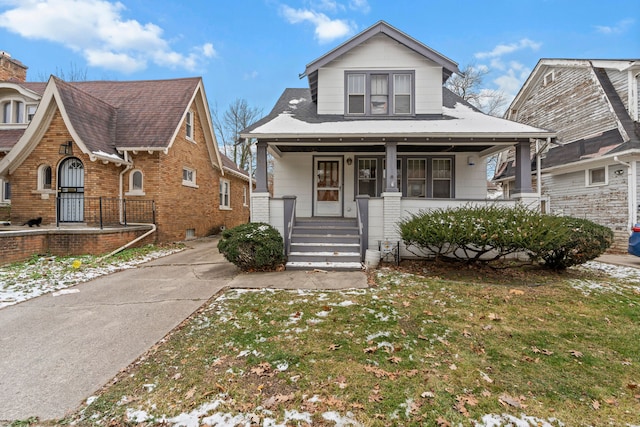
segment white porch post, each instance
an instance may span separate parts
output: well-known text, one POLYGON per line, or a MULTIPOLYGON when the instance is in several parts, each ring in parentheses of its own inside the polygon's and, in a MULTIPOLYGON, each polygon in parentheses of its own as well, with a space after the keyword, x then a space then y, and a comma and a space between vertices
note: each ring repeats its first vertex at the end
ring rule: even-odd
POLYGON ((260 193, 256 192, 251 195, 251 202, 250 206, 251 216, 251 222, 259 222, 270 223, 270 197, 269 193, 260 193))
POLYGON ((385 240, 400 240, 400 235, 398 229, 397 224, 401 217, 401 202, 402 194, 396 190, 395 192, 386 192, 382 193, 383 203, 383 236, 385 240))
POLYGON ((267 143, 264 141, 258 141, 256 145, 257 149, 256 156, 256 189, 251 195, 251 203, 250 207, 251 215, 251 222, 261 222, 270 223, 270 195, 268 191, 267 168, 267 143))

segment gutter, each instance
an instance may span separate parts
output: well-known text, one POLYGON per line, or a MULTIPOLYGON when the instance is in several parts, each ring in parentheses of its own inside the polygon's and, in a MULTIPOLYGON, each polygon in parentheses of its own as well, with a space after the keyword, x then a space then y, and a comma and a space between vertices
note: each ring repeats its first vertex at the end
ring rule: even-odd
POLYGON ((637 223, 637 212, 636 208, 637 204, 637 184, 636 179, 637 161, 633 160, 629 163, 620 160, 618 156, 614 156, 613 160, 620 165, 627 167, 628 203, 628 225, 627 230, 630 234, 632 227, 637 223))

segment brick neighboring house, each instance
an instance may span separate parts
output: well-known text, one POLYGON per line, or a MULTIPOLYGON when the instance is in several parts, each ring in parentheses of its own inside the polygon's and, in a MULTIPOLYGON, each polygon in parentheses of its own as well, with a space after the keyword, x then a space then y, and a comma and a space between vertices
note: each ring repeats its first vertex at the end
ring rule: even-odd
POLYGON ((26 83, 26 67, 2 51, 0 57, 0 105, 2 112, 0 127, 0 203, 10 206, 10 219, 13 225, 20 225, 31 218, 42 217, 44 225, 86 224, 95 225, 100 207, 114 211, 122 223, 125 208, 123 199, 130 208, 128 222, 156 222, 156 242, 178 241, 208 235, 249 221, 249 176, 218 150, 202 79, 198 77, 151 81, 94 81, 66 82, 53 76, 45 83, 26 83), (133 212, 134 205, 144 212, 133 212))
MULTIPOLYGON (((589 219, 612 229, 616 235, 611 251, 626 252, 631 226, 638 221, 640 173, 638 169, 640 158, 640 126, 639 122, 640 100, 638 93, 640 85, 640 59, 597 60, 581 59, 545 59, 540 60, 506 112, 506 118, 533 126, 550 129, 558 133, 557 145, 540 145, 540 179, 538 184, 544 208, 549 213, 589 219)), ((515 163, 513 150, 502 152, 493 182, 502 182, 505 198, 509 198, 514 186, 515 163)), ((537 159, 531 162, 532 169, 536 170, 537 159)))

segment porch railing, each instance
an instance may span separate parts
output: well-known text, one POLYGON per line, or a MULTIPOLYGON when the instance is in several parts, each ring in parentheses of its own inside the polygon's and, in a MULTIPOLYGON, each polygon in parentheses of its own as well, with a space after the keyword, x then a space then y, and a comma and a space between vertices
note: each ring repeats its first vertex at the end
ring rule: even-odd
POLYGON ((360 249, 361 261, 364 261, 366 251, 368 247, 369 214, 369 201, 370 197, 367 195, 363 195, 359 196, 356 196, 356 205, 358 226, 360 235, 360 249))
POLYGON ((71 198, 58 196, 56 200, 56 207, 57 215, 56 223, 58 227, 61 223, 82 223, 93 226, 99 226, 102 230, 103 226, 125 226, 136 223, 155 224, 156 209, 154 200, 140 200, 100 197, 91 197, 71 198))
POLYGON ((290 252, 292 231, 295 225, 296 205, 296 196, 283 196, 284 206, 284 244, 285 256, 288 256, 290 252))

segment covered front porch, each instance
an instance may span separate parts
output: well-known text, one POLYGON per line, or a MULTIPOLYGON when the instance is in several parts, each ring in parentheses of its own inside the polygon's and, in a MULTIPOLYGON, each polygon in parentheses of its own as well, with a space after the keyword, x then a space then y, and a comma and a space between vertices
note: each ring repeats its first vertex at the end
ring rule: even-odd
MULTIPOLYGON (((251 195, 251 221, 266 222, 278 229, 284 238, 286 255, 296 253, 294 233, 300 223, 312 218, 344 218, 354 220, 358 236, 357 254, 363 262, 367 249, 377 250, 381 242, 400 242, 397 224, 400 220, 420 211, 473 204, 500 203, 512 205, 523 203, 535 209, 539 208, 539 197, 533 190, 530 164, 532 139, 528 138, 483 139, 477 138, 455 140, 451 138, 405 138, 388 141, 387 138, 348 140, 342 136, 331 139, 318 138, 314 141, 295 139, 257 140, 256 188, 251 195), (487 198, 486 173, 486 158, 497 151, 515 145, 517 153, 517 190, 510 200, 491 200, 487 198), (267 152, 274 157, 273 193, 269 192, 267 170, 267 152)), ((317 249, 325 255, 317 262, 332 262, 342 256, 346 257, 344 246, 331 246, 336 230, 320 225, 323 229, 327 245, 317 249)), ((400 244, 400 256, 405 258, 413 255, 400 244)))

